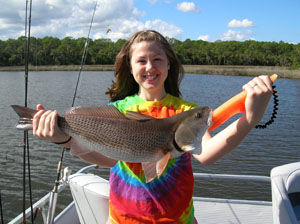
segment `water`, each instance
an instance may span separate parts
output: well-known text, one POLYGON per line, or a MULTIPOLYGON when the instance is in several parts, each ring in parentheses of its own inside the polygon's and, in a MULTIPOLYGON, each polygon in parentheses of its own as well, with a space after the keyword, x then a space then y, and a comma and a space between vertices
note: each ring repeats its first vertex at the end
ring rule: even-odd
MULTIPOLYGON (((279 95, 279 106, 278 117, 273 125, 264 130, 253 130, 238 148, 214 164, 206 167, 197 162, 193 161, 193 168, 195 172, 262 175, 269 175, 271 169, 275 166, 298 161, 300 157, 299 139, 300 135, 300 80, 277 79, 276 84, 279 95)), ((0 145, 0 164, 2 201, 5 223, 22 212, 22 189, 23 159, 23 147, 20 147, 20 141, 23 137, 23 132, 14 128, 17 121, 17 117, 9 105, 14 104, 24 105, 24 72, 0 72, 0 106, 1 110, 0 145)), ((29 80, 28 106, 34 108, 36 104, 42 103, 45 108, 55 109, 61 114, 71 105, 77 78, 77 72, 30 72, 29 80)), ((241 91, 241 86, 248 81, 249 77, 224 76, 212 75, 197 75, 187 74, 181 86, 181 90, 185 99, 201 105, 206 105, 215 108, 233 96, 241 91)), ((52 189, 56 176, 56 167, 61 155, 61 148, 48 142, 37 139, 30 134, 30 155, 33 201, 36 201, 52 189)), ((195 196, 215 197, 238 198, 257 200, 271 200, 270 185, 252 182, 233 183, 228 181, 216 181, 207 180, 197 182, 195 189, 195 196)), ((111 83, 113 72, 83 72, 75 105, 87 106, 107 104, 108 98, 105 94, 106 89, 111 83)), ((87 164, 79 159, 66 153, 63 166, 69 166, 74 172, 87 164)), ((71 199, 66 191, 59 199, 58 211, 71 199)), ((108 169, 102 168, 97 173, 108 178, 108 169)), ((267 110, 264 121, 268 120, 272 111, 271 103, 267 110)))

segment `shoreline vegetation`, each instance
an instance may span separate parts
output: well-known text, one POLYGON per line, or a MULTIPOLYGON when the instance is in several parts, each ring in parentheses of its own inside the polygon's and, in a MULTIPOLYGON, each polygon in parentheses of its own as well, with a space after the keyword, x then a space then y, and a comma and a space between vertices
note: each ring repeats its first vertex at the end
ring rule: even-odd
MULTIPOLYGON (((183 65, 185 73, 200 74, 213 74, 222 75, 245 76, 250 76, 267 75, 278 74, 280 78, 296 79, 300 79, 300 69, 291 70, 287 67, 275 66, 247 66, 215 65, 183 65)), ((57 65, 50 66, 32 66, 28 66, 30 71, 79 71, 80 67, 79 65, 64 65, 56 66, 57 65)), ((86 65, 83 67, 83 71, 114 71, 114 65, 86 65)), ((24 71, 24 66, 0 66, 0 72, 7 71, 24 71)))

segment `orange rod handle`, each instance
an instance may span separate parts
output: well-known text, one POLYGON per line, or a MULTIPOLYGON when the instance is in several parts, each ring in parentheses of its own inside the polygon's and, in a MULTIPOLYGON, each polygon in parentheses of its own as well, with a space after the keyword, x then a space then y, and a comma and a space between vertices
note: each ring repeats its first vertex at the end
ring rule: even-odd
MULTIPOLYGON (((207 130, 211 131, 215 129, 228 120, 229 118, 238 113, 242 113, 246 110, 245 109, 246 92, 244 91, 243 91, 242 92, 236 95, 214 110, 212 114, 212 119, 213 125, 207 130)), ((277 79, 277 75, 273 74, 270 78, 273 82, 277 79)))

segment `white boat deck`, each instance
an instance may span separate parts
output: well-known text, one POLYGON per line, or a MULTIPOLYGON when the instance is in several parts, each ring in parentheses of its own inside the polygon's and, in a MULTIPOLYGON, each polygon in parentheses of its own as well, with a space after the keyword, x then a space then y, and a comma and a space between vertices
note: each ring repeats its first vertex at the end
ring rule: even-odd
MULTIPOLYGON (((194 197, 195 216, 198 222, 207 224, 211 223, 238 224, 242 223, 251 224, 269 224, 273 223, 272 202, 261 201, 245 200, 223 199, 212 198, 194 197)), ((220 174, 198 173, 194 173, 195 179, 203 179, 205 178, 210 180, 214 179, 225 180, 248 180, 264 182, 270 183, 270 177, 263 176, 243 175, 220 174)))
MULTIPOLYGON (((195 216, 199 224, 220 224, 218 223, 227 224, 258 224, 256 223, 265 224, 272 224, 272 205, 268 204, 262 205, 240 202, 237 200, 224 200, 214 199, 216 200, 209 198, 210 199, 202 198, 194 198, 195 216)), ((65 216, 59 217, 55 220, 55 224, 80 224, 79 218, 74 215, 75 211, 76 212, 74 203, 71 208, 73 216, 71 217, 65 214, 65 216)))
POLYGON ((272 211, 272 207, 271 203, 261 204, 255 204, 250 202, 246 204, 245 202, 236 200, 229 200, 215 199, 215 202, 210 197, 207 201, 205 198, 194 198, 195 216, 199 224, 201 223, 210 224, 215 224, 219 223, 226 224, 238 224, 242 223, 251 224, 258 224, 256 223, 265 224, 273 224, 272 211))

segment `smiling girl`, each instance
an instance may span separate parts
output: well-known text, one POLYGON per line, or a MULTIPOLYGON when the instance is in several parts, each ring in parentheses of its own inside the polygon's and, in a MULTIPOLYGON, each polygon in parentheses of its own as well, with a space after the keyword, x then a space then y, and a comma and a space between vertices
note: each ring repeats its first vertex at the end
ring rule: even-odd
MULTIPOLYGON (((35 115, 33 123, 34 127, 33 132, 36 136, 54 142, 62 143, 63 147, 70 148, 72 153, 89 162, 111 167, 110 184, 109 217, 108 223, 131 224, 158 223, 182 223, 187 224, 198 223, 194 217, 194 210, 192 197, 194 180, 190 153, 185 153, 178 157, 169 160, 165 172, 159 177, 146 184, 144 172, 140 163, 132 163, 114 160, 95 152, 90 152, 58 128, 57 123, 57 111, 45 111, 42 105, 37 105, 39 112, 35 115)), ((138 32, 126 42, 117 56, 115 64, 115 80, 107 92, 110 97, 111 104, 124 114, 128 111, 133 111, 157 118, 166 118, 198 106, 194 103, 186 101, 180 97, 179 85, 183 77, 183 68, 171 47, 165 38, 156 31, 147 30, 138 32)), ((245 84, 243 88, 247 93, 245 105, 245 112, 242 117, 232 123, 213 137, 207 131, 202 140, 202 154, 192 156, 198 161, 205 165, 210 165, 237 147, 255 125, 261 120, 272 93, 272 82, 268 76, 259 76, 245 84)))

